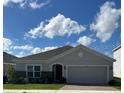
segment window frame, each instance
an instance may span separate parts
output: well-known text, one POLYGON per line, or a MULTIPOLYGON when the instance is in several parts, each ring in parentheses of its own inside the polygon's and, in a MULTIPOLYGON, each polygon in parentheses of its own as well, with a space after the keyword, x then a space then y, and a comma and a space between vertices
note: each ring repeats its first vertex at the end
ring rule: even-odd
POLYGON ((32 67, 34 68, 33 71, 33 76, 36 78, 40 78, 41 76, 41 65, 40 67, 40 71, 35 71, 35 66, 39 66, 40 65, 36 65, 32 67), (39 72, 40 74, 40 76, 38 77, 35 76, 35 72, 39 72))
POLYGON ((40 78, 41 77, 42 65, 40 64, 26 64, 26 77, 29 78, 40 78), (28 71, 28 66, 33 66, 33 71, 28 71), (35 71, 35 66, 40 66, 40 71, 35 71), (35 77, 35 72, 39 72, 40 74, 40 76, 39 77, 35 77), (33 76, 31 77, 28 76, 28 72, 33 72, 33 76))
POLYGON ((34 66, 32 65, 28 65, 27 68, 27 77, 29 78, 33 78, 34 76, 34 66), (33 68, 33 70, 32 71, 28 71, 28 66, 32 66, 33 68), (28 76, 28 73, 31 73, 29 72, 33 73, 33 76, 28 76))

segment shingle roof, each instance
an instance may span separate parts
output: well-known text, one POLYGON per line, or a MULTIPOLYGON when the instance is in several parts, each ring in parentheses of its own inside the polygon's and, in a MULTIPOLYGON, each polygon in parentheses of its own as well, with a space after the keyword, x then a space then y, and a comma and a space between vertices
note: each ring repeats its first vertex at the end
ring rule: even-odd
POLYGON ((5 52, 3 52, 3 63, 15 63, 11 60, 16 59, 18 58, 14 56, 5 52))
POLYGON ((48 51, 36 54, 24 57, 20 58, 22 60, 46 60, 60 54, 68 50, 74 48, 71 46, 66 46, 62 47, 48 51))

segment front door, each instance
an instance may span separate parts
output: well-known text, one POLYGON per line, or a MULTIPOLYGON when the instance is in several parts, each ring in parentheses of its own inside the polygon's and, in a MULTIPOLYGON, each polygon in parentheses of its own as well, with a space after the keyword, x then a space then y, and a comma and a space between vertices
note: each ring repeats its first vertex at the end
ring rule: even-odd
POLYGON ((62 79, 62 65, 58 64, 54 64, 56 65, 53 65, 53 74, 54 80, 59 81, 63 80, 62 79))

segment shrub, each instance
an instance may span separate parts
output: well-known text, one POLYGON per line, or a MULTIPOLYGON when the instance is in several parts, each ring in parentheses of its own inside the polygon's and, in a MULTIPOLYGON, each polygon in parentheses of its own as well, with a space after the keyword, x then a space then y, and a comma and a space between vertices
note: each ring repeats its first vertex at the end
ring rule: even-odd
POLYGON ((121 79, 117 78, 115 78, 109 82, 109 85, 117 86, 121 86, 121 79))
POLYGON ((8 68, 7 72, 8 82, 11 83, 22 83, 20 84, 25 83, 24 77, 19 74, 21 73, 17 73, 12 65, 9 65, 8 68))
POLYGON ((7 75, 8 79, 8 82, 11 83, 15 82, 16 76, 15 74, 16 72, 13 66, 12 65, 8 65, 7 75))

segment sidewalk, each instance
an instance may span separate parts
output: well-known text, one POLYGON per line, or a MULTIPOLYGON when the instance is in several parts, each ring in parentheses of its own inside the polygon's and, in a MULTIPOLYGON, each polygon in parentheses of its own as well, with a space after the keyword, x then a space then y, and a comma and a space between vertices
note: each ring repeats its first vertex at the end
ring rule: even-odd
POLYGON ((94 90, 4 90, 4 92, 2 93, 122 93, 119 91, 102 91, 98 90, 100 91, 94 90))

